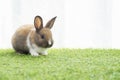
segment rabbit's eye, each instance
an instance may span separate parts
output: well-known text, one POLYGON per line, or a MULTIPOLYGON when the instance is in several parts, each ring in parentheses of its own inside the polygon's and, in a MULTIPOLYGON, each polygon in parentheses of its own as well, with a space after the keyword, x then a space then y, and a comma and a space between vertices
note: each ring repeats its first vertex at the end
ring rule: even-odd
POLYGON ((44 35, 41 35, 41 38, 44 39, 44 35))

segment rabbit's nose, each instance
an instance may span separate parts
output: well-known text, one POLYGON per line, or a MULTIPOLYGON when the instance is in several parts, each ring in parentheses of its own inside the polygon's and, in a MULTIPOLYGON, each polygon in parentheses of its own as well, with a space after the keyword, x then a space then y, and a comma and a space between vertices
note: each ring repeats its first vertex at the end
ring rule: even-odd
POLYGON ((53 41, 51 40, 49 40, 48 43, 48 47, 51 47, 53 45, 53 41))
POLYGON ((48 42, 48 45, 51 45, 52 43, 52 41, 50 39, 48 42))

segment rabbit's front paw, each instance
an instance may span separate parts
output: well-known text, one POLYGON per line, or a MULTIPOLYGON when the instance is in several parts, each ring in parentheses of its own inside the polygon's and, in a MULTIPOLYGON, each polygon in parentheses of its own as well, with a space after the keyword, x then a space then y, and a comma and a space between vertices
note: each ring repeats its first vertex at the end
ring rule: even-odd
POLYGON ((30 53, 32 56, 39 56, 39 54, 35 51, 32 49, 31 48, 30 53))
POLYGON ((35 53, 30 54, 33 56, 39 56, 39 54, 35 53))
POLYGON ((45 55, 45 56, 49 54, 46 52, 45 52, 40 55, 45 55))

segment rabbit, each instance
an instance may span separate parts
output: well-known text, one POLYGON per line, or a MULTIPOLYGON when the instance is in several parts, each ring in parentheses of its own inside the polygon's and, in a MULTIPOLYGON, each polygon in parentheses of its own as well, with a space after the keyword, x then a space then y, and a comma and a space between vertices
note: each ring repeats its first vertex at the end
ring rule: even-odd
POLYGON ((20 53, 21 54, 31 54, 33 56, 45 55, 49 54, 47 52, 48 48, 52 47, 53 43, 52 33, 50 29, 52 28, 57 16, 54 17, 50 20, 49 20, 45 26, 44 28, 43 25, 43 21, 41 17, 37 15, 34 19, 34 25, 24 25, 17 29, 15 33, 13 34, 12 39, 12 45, 16 52, 20 53))

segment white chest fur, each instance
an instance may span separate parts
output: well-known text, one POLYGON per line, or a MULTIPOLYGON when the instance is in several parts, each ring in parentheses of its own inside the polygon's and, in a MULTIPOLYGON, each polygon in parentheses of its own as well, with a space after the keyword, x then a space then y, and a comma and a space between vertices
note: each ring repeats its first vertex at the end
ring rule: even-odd
POLYGON ((47 52, 47 48, 38 47, 38 46, 34 44, 36 43, 31 43, 30 40, 30 32, 28 36, 27 35, 27 40, 26 40, 28 48, 29 48, 29 51, 32 56, 39 56, 39 54, 43 55, 47 55, 48 53, 47 52))
POLYGON ((34 44, 32 44, 33 47, 36 52, 43 55, 47 55, 47 48, 45 48, 39 47, 34 44))

